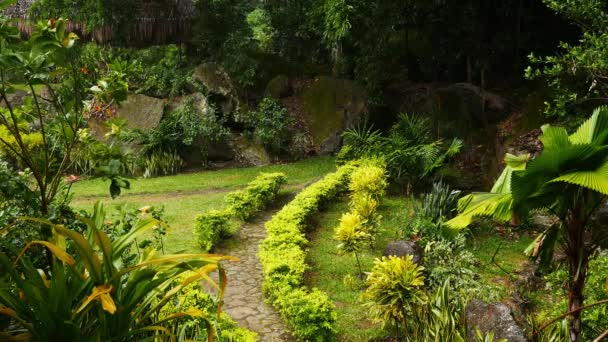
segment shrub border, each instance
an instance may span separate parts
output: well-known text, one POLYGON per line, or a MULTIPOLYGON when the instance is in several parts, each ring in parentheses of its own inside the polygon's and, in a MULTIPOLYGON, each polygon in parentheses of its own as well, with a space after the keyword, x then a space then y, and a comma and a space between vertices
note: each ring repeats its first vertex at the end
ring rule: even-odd
POLYGON ((305 261, 306 254, 304 248, 308 242, 305 236, 308 219, 317 212, 321 205, 334 198, 340 193, 346 190, 350 177, 356 166, 352 163, 340 167, 336 172, 329 174, 319 181, 306 188, 270 220, 265 225, 268 235, 260 246, 258 256, 261 262, 263 271, 263 289, 268 300, 277 310, 281 315, 294 335, 298 340, 313 341, 326 341, 335 339, 335 323, 337 316, 333 302, 327 294, 317 289, 308 290, 304 284, 304 274, 307 268, 305 261))

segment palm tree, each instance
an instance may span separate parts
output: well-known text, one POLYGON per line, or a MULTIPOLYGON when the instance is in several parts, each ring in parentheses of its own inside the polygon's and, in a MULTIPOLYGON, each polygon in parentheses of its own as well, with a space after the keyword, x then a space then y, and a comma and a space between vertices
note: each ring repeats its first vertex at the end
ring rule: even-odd
POLYGON ((608 108, 601 107, 596 109, 590 119, 583 123, 574 134, 568 135, 566 129, 547 125, 542 127, 542 135, 540 139, 544 146, 542 153, 531 161, 528 156, 519 156, 507 155, 505 159, 507 166, 497 181, 490 193, 473 193, 460 200, 458 207, 460 214, 446 224, 455 229, 462 229, 469 225, 475 218, 484 216, 506 221, 526 215, 536 209, 546 209, 559 219, 559 225, 550 228, 537 239, 538 246, 545 256, 551 256, 556 241, 560 241, 567 256, 569 276, 567 287, 570 317, 570 341, 580 342, 582 325, 580 309, 584 302, 583 292, 589 259, 598 248, 599 239, 590 239, 604 228, 589 224, 592 216, 608 194, 608 108), (555 237, 561 234, 561 240, 555 237))

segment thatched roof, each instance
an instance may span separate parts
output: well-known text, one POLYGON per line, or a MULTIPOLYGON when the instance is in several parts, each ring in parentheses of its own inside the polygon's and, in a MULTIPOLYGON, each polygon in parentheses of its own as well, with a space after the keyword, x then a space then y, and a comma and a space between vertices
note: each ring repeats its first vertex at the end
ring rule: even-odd
MULTIPOLYGON (((194 5, 193 0, 148 0, 148 1, 139 1, 139 15, 135 17, 135 20, 167 19, 181 19, 192 18, 194 13, 194 5)), ((14 18, 27 18, 29 9, 36 0, 17 0, 17 2, 4 11, 7 16, 14 18)))
MULTIPOLYGON (((131 32, 126 32, 127 41, 132 45, 141 45, 174 43, 186 41, 190 37, 191 22, 195 12, 193 0, 140 0, 138 10, 131 22, 131 32)), ((108 43, 113 41, 113 30, 110 26, 96 28, 91 31, 86 31, 84 23, 70 22, 68 26, 68 30, 76 32, 83 38, 101 43, 108 43)), ((18 26, 25 35, 31 33, 32 28, 28 21, 28 12, 35 0, 16 0, 18 1, 3 12, 10 17, 19 19, 18 26)))
POLYGON ((29 8, 31 7, 35 0, 18 0, 16 3, 4 11, 4 14, 10 17, 15 18, 19 18, 26 19, 28 12, 29 8))

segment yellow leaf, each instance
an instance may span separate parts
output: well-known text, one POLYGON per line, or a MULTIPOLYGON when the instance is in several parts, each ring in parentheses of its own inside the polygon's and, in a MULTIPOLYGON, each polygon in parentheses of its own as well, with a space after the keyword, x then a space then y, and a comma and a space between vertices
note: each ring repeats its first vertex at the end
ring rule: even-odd
POLYGON ((42 245, 48 248, 53 254, 57 258, 71 266, 75 264, 74 258, 64 250, 57 246, 49 242, 45 241, 32 241, 24 247, 15 261, 16 264, 19 260, 32 245, 37 244, 42 245))
POLYGON ((13 309, 6 307, 0 307, 0 314, 3 315, 11 317, 16 318, 18 317, 16 313, 13 309))
POLYGON ((115 303, 110 295, 106 294, 103 294, 99 297, 101 302, 102 306, 103 309, 111 314, 115 313, 117 309, 115 303))
POLYGON ((112 314, 116 311, 116 307, 115 303, 112 298, 109 294, 112 290, 112 285, 101 285, 94 288, 91 295, 85 299, 83 303, 77 311, 78 314, 87 307, 89 303, 95 300, 99 300, 101 303, 104 310, 112 314))

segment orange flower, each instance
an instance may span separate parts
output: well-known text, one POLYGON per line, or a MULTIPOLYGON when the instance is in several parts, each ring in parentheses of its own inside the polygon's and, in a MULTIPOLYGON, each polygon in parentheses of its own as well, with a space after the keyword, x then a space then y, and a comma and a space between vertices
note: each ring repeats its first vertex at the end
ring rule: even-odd
POLYGON ((84 67, 80 69, 80 72, 84 74, 87 74, 88 72, 87 68, 84 67))
POLYGON ((79 181, 80 179, 80 177, 75 175, 71 175, 67 177, 65 177, 65 181, 67 184, 71 184, 79 181))

